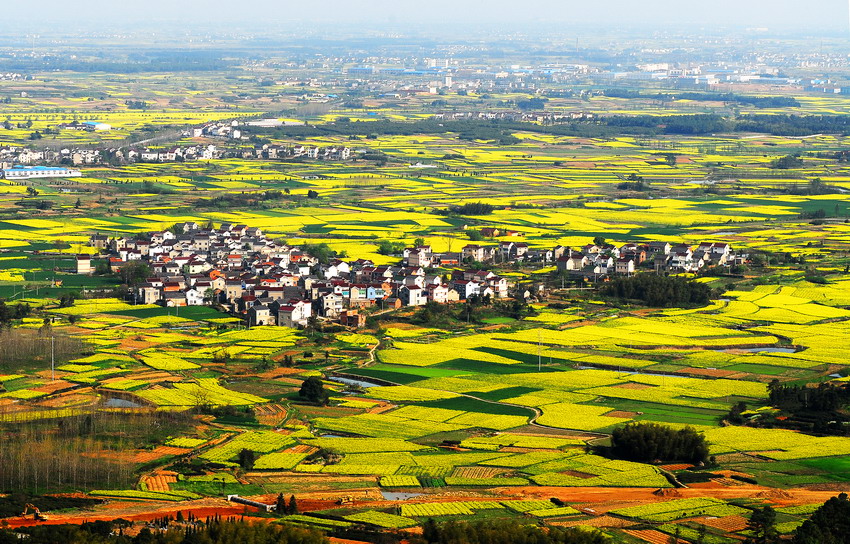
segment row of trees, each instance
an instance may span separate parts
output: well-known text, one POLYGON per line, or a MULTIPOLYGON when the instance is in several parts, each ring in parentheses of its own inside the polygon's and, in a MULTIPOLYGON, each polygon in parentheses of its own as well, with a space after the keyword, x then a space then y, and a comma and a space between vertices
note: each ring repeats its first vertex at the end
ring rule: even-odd
MULTIPOLYGON (((188 522, 179 516, 176 524, 167 519, 156 527, 162 530, 143 529, 134 537, 125 536, 122 531, 132 524, 125 520, 88 522, 78 526, 68 525, 43 525, 19 530, 26 533, 29 544, 53 544, 59 542, 67 544, 240 544, 248 542, 255 544, 325 544, 329 542, 325 534, 317 530, 285 524, 250 523, 243 521, 217 519, 201 521, 191 517, 188 522)), ((607 544, 611 540, 601 532, 572 528, 550 527, 543 528, 526 522, 505 520, 493 521, 436 523, 430 519, 425 525, 422 535, 410 535, 407 540, 413 544, 607 544)), ((399 542, 400 536, 366 530, 358 533, 359 539, 374 542, 399 542)), ((12 531, 0 531, 0 544, 16 544, 21 541, 12 531)))
POLYGON ((850 384, 837 385, 829 383, 823 383, 815 387, 791 385, 783 385, 779 380, 773 379, 768 387, 769 401, 772 406, 787 411, 795 412, 803 410, 813 412, 832 412, 850 404, 850 384))
POLYGON ((711 296, 711 289, 705 284, 679 277, 671 277, 648 274, 641 274, 631 277, 618 278, 600 287, 600 295, 631 301, 639 301, 649 306, 660 307, 688 307, 705 305, 709 303, 711 296))
POLYGON ((575 528, 547 527, 543 529, 535 525, 514 521, 508 521, 450 522, 439 524, 429 519, 424 525, 421 537, 411 537, 411 544, 606 544, 610 542, 609 538, 600 532, 584 530, 575 528))
POLYGON ((12 321, 22 319, 27 317, 30 315, 31 311, 29 304, 20 304, 8 305, 4 302, 0 300, 0 326, 8 326, 12 321))
POLYGON ((847 424, 850 420, 845 409, 850 403, 850 384, 837 385, 829 383, 823 383, 813 387, 781 384, 778 380, 773 380, 768 387, 770 404, 781 411, 764 413, 745 418, 747 407, 745 403, 739 402, 731 408, 725 419, 732 424, 771 428, 776 427, 785 428, 822 435, 835 435, 844 436, 850 434, 850 428, 847 424))
POLYGON ((377 135, 458 134, 466 138, 492 140, 500 140, 516 132, 526 131, 565 136, 590 137, 612 137, 625 134, 652 136, 664 134, 697 134, 751 132, 791 136, 802 136, 823 133, 845 134, 850 132, 850 120, 842 116, 816 115, 773 115, 751 114, 732 118, 714 114, 660 116, 640 115, 634 116, 618 115, 587 119, 574 119, 555 124, 539 124, 508 120, 465 120, 451 121, 435 119, 425 119, 413 122, 401 122, 385 120, 285 127, 272 129, 252 128, 253 134, 264 134, 274 139, 286 139, 333 135, 357 137, 377 135))
POLYGON ((192 421, 192 415, 187 413, 139 412, 121 413, 105 412, 92 407, 88 413, 52 420, 31 420, 38 412, 0 412, 0 420, 3 426, 0 430, 0 492, 12 492, 30 494, 71 490, 122 487, 130 486, 134 482, 136 465, 119 454, 145 444, 160 444, 166 437, 184 432, 192 421))
MULTIPOLYGON (((169 525, 168 529, 157 532, 145 527, 134 537, 124 536, 122 529, 130 524, 124 520, 116 520, 112 522, 97 522, 85 523, 79 526, 67 525, 46 525, 23 529, 28 535, 26 541, 32 544, 54 544, 60 542, 67 544, 240 544, 249 542, 253 544, 328 544, 328 539, 318 530, 280 524, 248 523, 243 521, 227 520, 188 523, 182 526, 169 525)), ((16 534, 10 531, 0 531, 0 544, 17 544, 21 541, 16 534)))
POLYGON ((624 89, 608 89, 604 91, 604 96, 619 98, 639 98, 661 100, 681 100, 734 103, 751 105, 761 108, 777 108, 800 107, 799 101, 792 97, 776 96, 752 96, 730 93, 689 92, 673 93, 644 93, 638 90, 624 89))
POLYGON ((49 367, 52 356, 57 365, 79 356, 84 352, 85 346, 79 337, 69 336, 62 332, 53 332, 48 325, 40 329, 4 328, 0 330, 0 372, 16 371, 23 367, 32 368, 37 366, 44 369, 49 367))
MULTIPOLYGON (((283 524, 249 523, 234 520, 208 519, 202 522, 190 514, 187 519, 179 512, 175 523, 170 519, 157 520, 155 531, 145 527, 134 537, 125 536, 122 531, 133 523, 123 520, 89 522, 78 525, 46 525, 17 529, 28 536, 26 540, 32 544, 53 544, 57 542, 68 544, 240 544, 247 541, 256 544, 327 544, 328 538, 321 531, 283 524)), ((415 544, 608 544, 611 540, 601 532, 551 526, 544 528, 519 521, 503 520, 469 522, 455 521, 439 524, 430 519, 424 523, 422 535, 409 535, 409 542, 415 544)), ((794 544, 850 544, 850 499, 843 493, 830 499, 797 529, 791 540, 794 544)), ((752 512, 747 524, 748 534, 744 544, 777 544, 780 540, 776 526, 777 514, 771 506, 765 506, 752 512)), ((398 542, 398 536, 364 530, 357 533, 360 540, 375 542, 398 542)), ((16 544, 21 541, 17 533, 0 529, 0 544, 16 544)), ((705 533, 701 532, 698 542, 704 541, 705 533)), ((286 505, 282 512, 293 513, 286 505)))

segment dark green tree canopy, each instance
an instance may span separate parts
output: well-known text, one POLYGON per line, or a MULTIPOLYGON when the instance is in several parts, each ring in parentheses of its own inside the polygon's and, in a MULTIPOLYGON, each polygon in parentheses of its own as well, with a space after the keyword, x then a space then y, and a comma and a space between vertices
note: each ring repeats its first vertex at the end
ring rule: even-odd
POLYGON ((850 544, 850 501, 847 494, 843 493, 835 497, 831 498, 814 513, 809 520, 805 521, 797 530, 793 540, 793 544, 850 544))
POLYGON ((545 531, 535 525, 529 525, 514 521, 448 522, 441 525, 429 519, 424 525, 422 536, 411 539, 412 544, 579 544, 606 544, 611 541, 601 533, 571 528, 547 527, 545 531))
POLYGON ((674 462, 678 461, 696 464, 707 460, 709 451, 707 443, 703 435, 689 427, 678 430, 655 423, 629 423, 624 426, 615 429, 612 435, 612 453, 619 458, 640 462, 674 462))
POLYGON ((299 392, 301 398, 313 403, 322 405, 327 404, 329 396, 320 378, 313 376, 308 378, 303 382, 299 392))

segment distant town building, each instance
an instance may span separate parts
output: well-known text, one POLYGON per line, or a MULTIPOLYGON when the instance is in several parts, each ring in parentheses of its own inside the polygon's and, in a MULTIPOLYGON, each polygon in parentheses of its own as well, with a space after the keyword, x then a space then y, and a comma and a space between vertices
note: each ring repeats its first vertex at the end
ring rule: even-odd
POLYGON ((79 177, 83 174, 79 170, 75 170, 61 167, 31 166, 16 166, 2 170, 3 179, 12 180, 24 180, 36 178, 73 177, 79 177))

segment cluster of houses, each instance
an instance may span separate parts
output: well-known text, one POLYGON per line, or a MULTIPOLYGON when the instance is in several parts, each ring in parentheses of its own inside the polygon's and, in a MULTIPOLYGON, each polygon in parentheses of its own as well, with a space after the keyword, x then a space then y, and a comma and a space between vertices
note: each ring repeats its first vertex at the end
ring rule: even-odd
MULTIPOLYGON (((735 253, 729 244, 705 242, 696 248, 664 242, 630 243, 622 245, 590 244, 577 250, 560 245, 551 249, 531 249, 525 242, 502 239, 496 246, 466 245, 461 252, 434 252, 430 246, 404 248, 398 266, 378 265, 364 258, 349 262, 337 258, 326 263, 298 247, 286 245, 267 237, 260 228, 224 223, 218 227, 186 221, 164 231, 128 238, 94 234, 89 244, 102 252, 111 271, 116 272, 134 262, 144 262, 150 268, 150 276, 134 287, 137 302, 172 307, 218 305, 252 325, 307 326, 309 318, 318 316, 354 327, 365 325, 365 310, 381 311, 436 302, 442 304, 475 299, 507 298, 513 285, 505 278, 490 270, 464 269, 463 264, 537 262, 576 276, 632 275, 641 266, 660 272, 698 272, 702 267, 742 264, 748 256, 735 253), (453 269, 448 275, 433 272, 435 268, 453 269)), ((88 274, 95 272, 91 255, 77 256, 77 273, 88 274)), ((518 233, 500 232, 506 238, 518 237, 518 233)))
POLYGON ((454 121, 465 120, 499 120, 515 122, 528 122, 550 124, 575 120, 587 120, 595 118, 595 114, 590 112, 581 111, 559 112, 550 112, 536 111, 532 112, 516 111, 502 111, 498 112, 490 111, 476 111, 472 112, 448 112, 435 114, 432 119, 441 120, 450 120, 454 121))
POLYGON ((76 166, 95 165, 116 161, 120 163, 148 162, 152 163, 179 162, 199 160, 212 160, 225 158, 262 159, 268 160, 301 158, 315 160, 346 161, 352 158, 352 151, 349 147, 337 146, 320 147, 297 145, 265 145, 255 147, 226 149, 212 144, 199 144, 187 146, 178 146, 163 148, 65 148, 58 150, 35 150, 12 146, 0 146, 0 167, 9 168, 14 165, 57 164, 76 166))
POLYGON ((76 149, 66 148, 56 151, 49 149, 40 150, 28 149, 22 146, 0 146, 0 162, 4 168, 10 168, 15 165, 32 165, 44 163, 79 164, 95 164, 101 161, 101 150, 76 149))
MULTIPOLYGON (((665 242, 629 243, 618 246, 610 244, 589 244, 579 249, 557 246, 551 249, 532 248, 525 242, 504 238, 516 238, 520 236, 518 232, 488 227, 480 230, 484 238, 502 237, 496 245, 469 244, 463 247, 458 257, 459 262, 476 262, 497 264, 522 262, 555 265, 558 271, 571 275, 597 279, 612 275, 634 275, 639 268, 653 270, 658 273, 695 273, 707 266, 732 266, 744 264, 748 258, 747 254, 736 253, 729 243, 703 242, 695 248, 685 244, 675 245, 665 242)), ((432 254, 421 248, 414 248, 405 252, 406 262, 421 266, 442 266, 448 257, 448 263, 458 262, 453 254, 432 254)))
POLYGON ((735 252, 729 243, 702 242, 696 249, 687 245, 672 245, 667 242, 649 242, 640 244, 630 243, 621 246, 589 244, 578 250, 558 246, 551 253, 559 271, 574 275, 592 276, 597 278, 612 275, 633 275, 641 265, 658 273, 695 273, 707 266, 730 266, 744 264, 749 256, 735 252))
POLYGON ((131 149, 125 153, 119 151, 118 159, 124 159, 128 162, 178 162, 196 160, 207 160, 225 158, 258 159, 272 160, 302 158, 317 160, 343 161, 351 159, 351 149, 347 147, 321 147, 297 145, 273 145, 265 144, 257 147, 228 150, 216 146, 212 144, 183 147, 176 147, 161 149, 131 149))
MULTIPOLYGON (((109 269, 116 272, 134 262, 143 262, 150 267, 150 277, 134 287, 136 299, 139 303, 178 307, 216 304, 243 318, 251 325, 274 325, 304 328, 312 316, 320 316, 353 327, 365 325, 364 309, 387 310, 408 306, 421 306, 428 302, 447 303, 465 300, 471 297, 498 298, 508 296, 509 285, 506 279, 488 271, 457 270, 448 277, 426 271, 435 261, 415 264, 417 256, 423 253, 433 255, 428 247, 405 249, 405 262, 398 266, 379 266, 365 258, 350 262, 337 259, 324 263, 299 248, 279 243, 266 236, 259 228, 225 223, 217 227, 187 221, 168 230, 130 238, 95 234, 90 239, 90 244, 105 254, 109 269)), ((80 254, 77 258, 77 274, 91 274, 96 269, 91 256, 80 254)))
POLYGON ((197 145, 193 146, 160 149, 138 148, 64 148, 57 150, 47 149, 39 150, 10 146, 0 146, 0 164, 4 168, 9 168, 15 165, 58 164, 74 166, 95 165, 102 164, 113 160, 124 163, 143 162, 169 162, 193 160, 205 160, 221 158, 225 156, 224 150, 218 149, 213 145, 197 145))

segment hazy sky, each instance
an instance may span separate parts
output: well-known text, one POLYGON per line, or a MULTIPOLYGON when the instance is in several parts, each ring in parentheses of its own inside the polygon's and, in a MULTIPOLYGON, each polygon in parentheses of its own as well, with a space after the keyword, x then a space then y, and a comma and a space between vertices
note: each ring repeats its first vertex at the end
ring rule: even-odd
POLYGON ((681 24, 708 26, 724 25, 781 28, 796 28, 809 32, 829 29, 850 28, 848 21, 848 0, 300 0, 143 0, 136 2, 121 0, 38 0, 31 2, 3 0, 3 17, 36 26, 62 20, 98 24, 130 24, 152 20, 184 21, 188 24, 222 23, 227 21, 254 22, 258 27, 273 30, 272 26, 290 21, 345 22, 404 25, 409 23, 460 22, 477 23, 549 22, 609 24, 613 26, 657 24, 661 26, 681 24))

